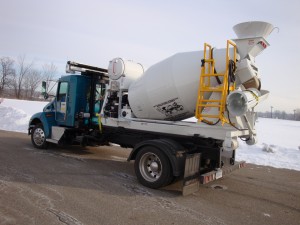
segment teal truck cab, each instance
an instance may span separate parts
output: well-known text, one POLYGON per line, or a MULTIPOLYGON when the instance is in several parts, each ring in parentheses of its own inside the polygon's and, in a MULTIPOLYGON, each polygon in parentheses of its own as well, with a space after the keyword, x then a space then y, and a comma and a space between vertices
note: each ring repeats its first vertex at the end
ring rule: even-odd
POLYGON ((73 75, 63 76, 59 79, 57 87, 57 92, 54 100, 45 106, 42 112, 34 114, 30 120, 29 125, 29 133, 31 136, 33 145, 37 148, 45 148, 48 142, 59 144, 74 144, 78 143, 83 144, 88 144, 87 137, 93 133, 94 137, 99 130, 98 115, 102 108, 105 91, 105 86, 107 82, 107 70, 89 66, 83 67, 82 64, 68 62, 67 64, 71 70, 71 68, 76 69, 76 67, 81 66, 81 75, 73 75))

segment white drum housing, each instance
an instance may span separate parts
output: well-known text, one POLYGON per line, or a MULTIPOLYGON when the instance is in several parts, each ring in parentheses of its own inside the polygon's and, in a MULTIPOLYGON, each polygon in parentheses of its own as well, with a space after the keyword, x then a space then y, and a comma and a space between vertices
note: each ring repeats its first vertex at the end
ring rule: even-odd
POLYGON ((109 62, 108 71, 108 76, 109 76, 111 80, 119 80, 119 83, 120 89, 128 89, 131 83, 136 80, 144 73, 144 69, 142 65, 140 63, 136 63, 132 61, 121 59, 123 58, 115 58, 109 62))
MULTIPOLYGON (((190 52, 178 53, 152 66, 144 73, 142 77, 137 80, 130 85, 128 93, 129 104, 135 116, 139 118, 166 120, 181 120, 194 116, 201 71, 201 60, 203 57, 203 51, 196 51, 194 52, 190 52)), ((213 56, 216 61, 216 65, 215 67, 218 73, 224 73, 226 66, 226 49, 214 49, 213 56)), ((211 79, 211 86, 215 86, 218 84, 216 79, 211 79)), ((233 49, 230 53, 233 57, 233 49)))

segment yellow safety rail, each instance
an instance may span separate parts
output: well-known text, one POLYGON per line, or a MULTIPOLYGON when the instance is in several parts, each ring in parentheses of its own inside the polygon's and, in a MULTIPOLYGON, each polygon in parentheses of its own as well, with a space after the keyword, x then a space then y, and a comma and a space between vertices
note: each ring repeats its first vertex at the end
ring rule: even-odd
POLYGON ((198 120, 198 122, 204 122, 209 124, 213 124, 215 123, 206 119, 208 118, 216 118, 222 122, 222 126, 225 123, 229 123, 228 119, 225 117, 224 113, 226 109, 226 99, 229 92, 235 90, 235 82, 230 82, 228 77, 229 72, 230 60, 232 60, 235 64, 236 60, 236 45, 232 41, 228 40, 227 42, 226 55, 226 69, 224 74, 215 73, 215 61, 212 56, 212 48, 209 44, 205 43, 204 46, 204 57, 202 60, 200 80, 198 91, 198 98, 197 100, 195 116, 198 120), (218 86, 212 86, 211 81, 212 77, 218 77, 223 78, 222 83, 218 86), (218 108, 218 113, 216 114, 203 113, 204 108, 218 108), (221 95, 220 99, 210 99, 211 95, 206 93, 213 93, 215 92, 220 92, 221 95), (230 58, 230 54, 229 50, 231 45, 233 48, 233 59, 230 58), (207 97, 208 95, 208 98, 205 97, 205 93, 207 97))

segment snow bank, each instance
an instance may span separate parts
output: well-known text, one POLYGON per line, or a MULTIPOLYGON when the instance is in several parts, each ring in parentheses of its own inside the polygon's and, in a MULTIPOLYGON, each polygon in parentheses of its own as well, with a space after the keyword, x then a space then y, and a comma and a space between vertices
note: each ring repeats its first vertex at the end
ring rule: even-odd
POLYGON ((271 145, 263 144, 258 144, 253 146, 249 146, 241 142, 241 145, 237 151, 236 158, 239 161, 244 160, 248 163, 251 163, 259 165, 269 166, 277 168, 284 168, 296 170, 300 171, 300 150, 297 148, 288 148, 272 144, 271 145), (266 151, 266 146, 272 150, 270 151, 266 151))
MULTIPOLYGON (((244 160, 248 163, 260 165, 270 166, 278 168, 284 168, 298 170, 300 171, 300 121, 291 121, 274 119, 260 118, 259 119, 256 126, 258 134, 258 144, 250 146, 241 141, 236 153, 236 159, 239 161, 244 160)), ((0 129, 5 130, 22 132, 26 133, 27 131, 29 119, 34 113, 42 111, 43 108, 48 102, 40 102, 17 100, 4 99, 2 103, 0 103, 0 129)))
POLYGON ((240 142, 240 146, 236 153, 236 158, 238 161, 245 160, 246 162, 261 165, 270 166, 278 168, 284 168, 298 170, 300 171, 300 121, 294 121, 284 120, 265 118, 259 118, 256 127, 258 134, 258 142, 256 145, 250 146, 241 141, 240 142))
POLYGON ((3 101, 0 105, 1 106, 7 107, 11 107, 17 109, 19 109, 23 111, 29 116, 30 116, 38 112, 42 111, 45 105, 49 103, 50 102, 34 101, 21 100, 11 99, 3 99, 3 101))
POLYGON ((24 101, 26 100, 1 99, 2 103, 0 103, 0 129, 2 130, 15 131, 20 132, 27 133, 29 120, 30 118, 34 113, 42 111, 44 106, 49 102, 24 101))

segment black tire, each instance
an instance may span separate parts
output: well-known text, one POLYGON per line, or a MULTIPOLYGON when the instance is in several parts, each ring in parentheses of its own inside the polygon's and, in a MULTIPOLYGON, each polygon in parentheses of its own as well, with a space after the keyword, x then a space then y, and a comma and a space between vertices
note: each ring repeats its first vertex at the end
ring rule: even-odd
POLYGON ((143 185, 150 188, 156 189, 168 185, 173 179, 173 175, 171 165, 169 160, 167 156, 160 150, 154 147, 150 146, 145 146, 138 152, 135 161, 134 166, 136 175, 139 182, 143 185))
POLYGON ((35 148, 44 149, 46 149, 48 143, 46 142, 46 138, 43 126, 41 123, 37 123, 33 129, 32 128, 31 134, 31 138, 32 144, 33 144, 35 148))

